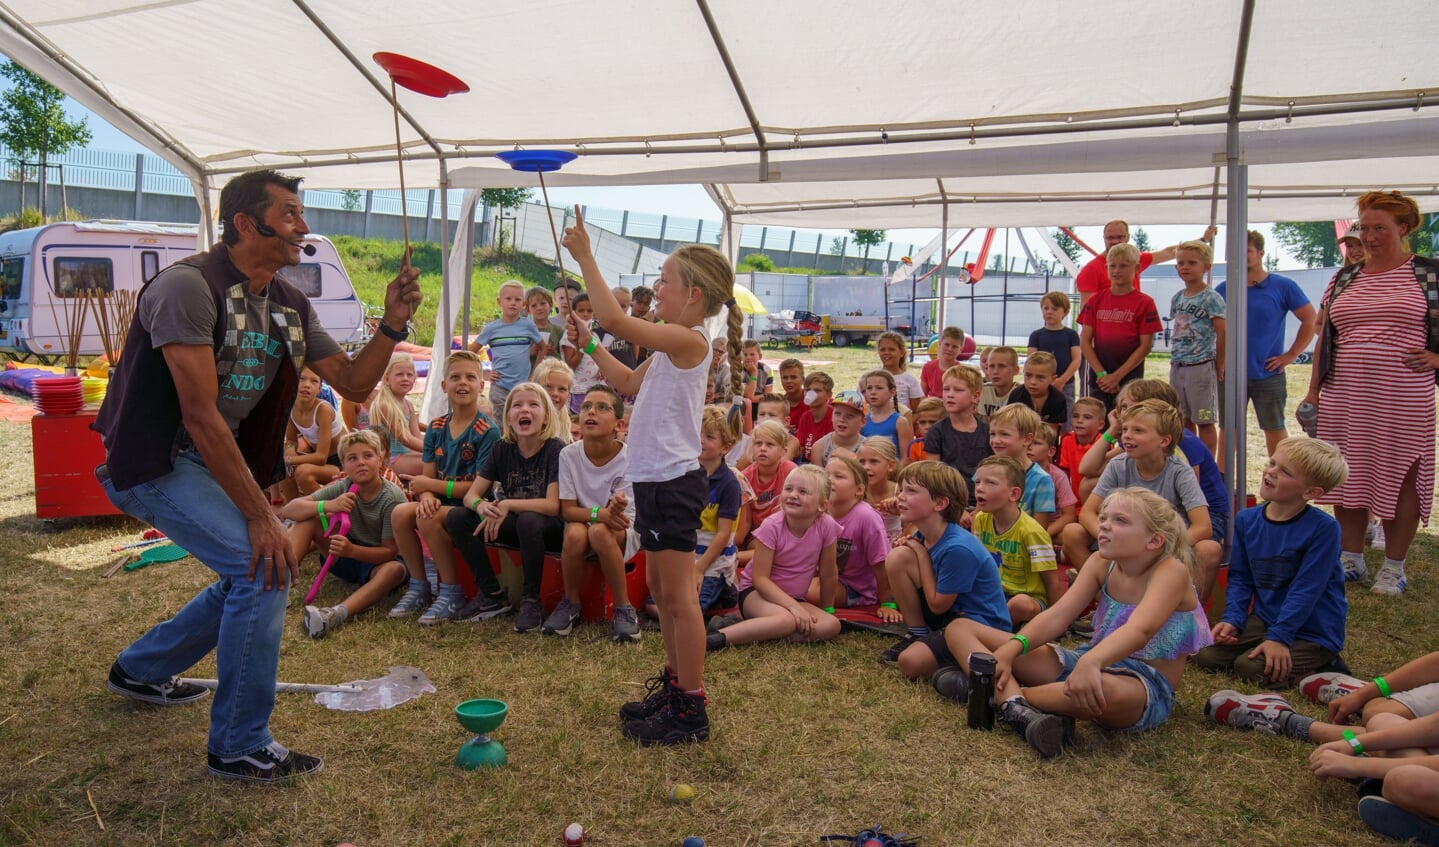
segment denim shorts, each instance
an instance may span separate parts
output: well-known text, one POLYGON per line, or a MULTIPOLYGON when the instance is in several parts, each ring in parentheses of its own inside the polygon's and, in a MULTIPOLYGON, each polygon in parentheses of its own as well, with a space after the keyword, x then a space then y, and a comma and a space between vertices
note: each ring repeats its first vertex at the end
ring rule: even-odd
MULTIPOLYGON (((1252 401, 1260 430, 1271 432, 1285 429, 1284 407, 1287 400, 1287 380, 1284 372, 1257 380, 1251 379, 1247 382, 1247 401, 1252 401)), ((1226 411, 1225 391, 1219 391, 1221 421, 1226 411)))
POLYGON ((1230 515, 1227 513, 1219 513, 1210 508, 1211 530, 1211 539, 1221 545, 1226 544, 1230 520, 1230 515))
MULTIPOLYGON (((1175 692, 1168 680, 1160 671, 1143 661, 1132 658, 1126 658, 1103 669, 1104 673, 1133 676, 1144 685, 1146 692, 1146 704, 1138 722, 1119 731, 1136 732, 1154 729, 1166 722, 1172 711, 1175 699, 1175 692)), ((1061 672, 1055 682, 1065 681, 1072 672, 1080 658, 1091 649, 1091 644, 1085 644, 1074 650, 1050 643, 1061 664, 1061 672)))

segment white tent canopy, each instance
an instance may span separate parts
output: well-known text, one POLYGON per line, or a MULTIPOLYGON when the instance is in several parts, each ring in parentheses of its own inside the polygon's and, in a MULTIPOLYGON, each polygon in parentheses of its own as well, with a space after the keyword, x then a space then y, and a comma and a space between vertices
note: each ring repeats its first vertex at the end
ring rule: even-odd
MULTIPOLYGON (((369 56, 384 49, 433 62, 469 82, 473 92, 442 100, 400 91, 407 184, 413 187, 533 185, 491 155, 518 146, 570 149, 581 157, 550 179, 553 185, 703 183, 737 221, 832 226, 934 226, 946 197, 955 224, 1099 223, 1123 209, 1154 223, 1207 220, 1214 166, 1224 162, 1226 109, 1244 17, 1242 2, 1111 0, 1056 6, 1048 0, 955 4, 949 0, 912 0, 894 7, 852 0, 635 0, 622 4, 555 0, 541 5, 457 4, 435 0, 249 0, 244 3, 153 3, 134 0, 12 0, 0 9, 0 51, 23 63, 211 189, 235 173, 265 164, 303 175, 310 187, 394 188, 396 181, 388 80, 369 56)), ((1349 212, 1348 185, 1393 186, 1432 196, 1439 181, 1439 158, 1431 155, 1439 90, 1438 18, 1427 0, 1398 0, 1372 16, 1336 0, 1263 0, 1255 5, 1238 116, 1251 196, 1265 203, 1264 219, 1337 217, 1349 212)))

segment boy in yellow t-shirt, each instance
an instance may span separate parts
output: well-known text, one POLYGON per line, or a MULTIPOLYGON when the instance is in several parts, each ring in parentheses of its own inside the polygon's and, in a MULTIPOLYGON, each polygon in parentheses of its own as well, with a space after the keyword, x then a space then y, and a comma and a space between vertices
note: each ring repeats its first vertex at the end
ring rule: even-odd
POLYGON ((975 516, 972 531, 995 558, 1013 625, 1016 629, 1059 600, 1064 591, 1064 582, 1059 575, 1055 554, 1049 534, 1034 518, 1021 511, 1018 504, 1024 489, 1025 472, 1016 459, 996 454, 981 461, 975 476, 975 497, 978 511, 975 516))

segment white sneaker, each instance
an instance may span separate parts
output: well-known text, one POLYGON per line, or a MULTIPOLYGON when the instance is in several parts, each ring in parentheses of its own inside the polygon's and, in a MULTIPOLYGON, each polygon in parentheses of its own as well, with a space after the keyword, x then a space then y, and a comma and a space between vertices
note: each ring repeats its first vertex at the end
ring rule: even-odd
POLYGON ((1402 569, 1384 566, 1375 579, 1371 589, 1373 593, 1390 596, 1402 596, 1407 588, 1407 580, 1402 569))
POLYGON ((1341 557, 1345 582, 1361 582, 1366 579, 1368 574, 1367 567, 1362 559, 1353 563, 1348 559, 1341 557))
POLYGON ((1333 700, 1346 695, 1362 687, 1365 682, 1352 676, 1336 672, 1325 672, 1311 675, 1301 680, 1299 686, 1301 693, 1312 701, 1320 705, 1327 705, 1333 700))
POLYGON ((1386 545, 1386 537, 1382 522, 1376 522, 1372 525, 1372 533, 1369 538, 1370 546, 1376 549, 1383 550, 1386 545))

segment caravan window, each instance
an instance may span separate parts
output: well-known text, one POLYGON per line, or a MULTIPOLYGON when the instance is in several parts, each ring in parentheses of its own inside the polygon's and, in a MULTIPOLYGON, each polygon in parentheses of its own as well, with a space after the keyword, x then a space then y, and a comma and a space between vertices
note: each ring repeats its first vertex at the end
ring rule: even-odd
POLYGON ((98 258, 56 257, 53 262, 56 293, 60 297, 73 297, 81 290, 100 290, 108 293, 114 291, 113 265, 110 259, 98 258))
POLYGON ((277 273, 282 279, 294 286, 303 294, 312 299, 320 297, 322 292, 321 279, 321 266, 317 263, 301 263, 300 265, 283 267, 277 273))
POLYGON ((21 289, 24 272, 25 258, 17 256, 13 258, 7 258, 3 260, 3 266, 0 266, 0 286, 4 286, 0 291, 0 297, 9 300, 18 299, 21 295, 21 289))
POLYGON ((159 256, 158 252, 151 250, 146 250, 141 252, 141 269, 142 283, 146 283, 153 279, 158 273, 160 269, 159 264, 159 256))

